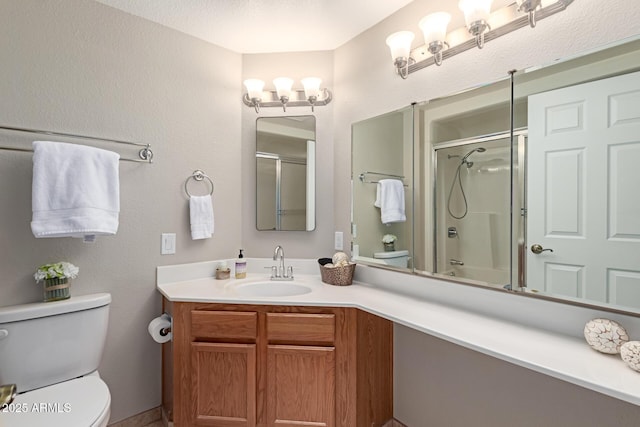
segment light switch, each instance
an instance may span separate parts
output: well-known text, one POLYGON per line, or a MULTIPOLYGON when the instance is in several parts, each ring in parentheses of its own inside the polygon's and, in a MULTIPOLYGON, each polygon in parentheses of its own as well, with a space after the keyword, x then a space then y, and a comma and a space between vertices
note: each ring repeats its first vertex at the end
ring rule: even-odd
POLYGON ((161 238, 161 254, 163 255, 176 254, 176 233, 162 233, 161 238))
POLYGON ((337 250, 343 250, 343 232, 340 232, 336 231, 334 237, 334 249, 337 250))

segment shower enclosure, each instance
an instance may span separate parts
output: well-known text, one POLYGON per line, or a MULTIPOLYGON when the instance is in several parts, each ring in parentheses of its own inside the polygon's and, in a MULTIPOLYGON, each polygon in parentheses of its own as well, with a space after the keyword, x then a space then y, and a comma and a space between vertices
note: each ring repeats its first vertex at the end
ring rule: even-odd
POLYGON ((435 146, 434 212, 435 236, 434 267, 435 273, 487 283, 500 284, 510 284, 510 231, 511 211, 510 207, 511 191, 511 138, 509 133, 441 143, 435 146))

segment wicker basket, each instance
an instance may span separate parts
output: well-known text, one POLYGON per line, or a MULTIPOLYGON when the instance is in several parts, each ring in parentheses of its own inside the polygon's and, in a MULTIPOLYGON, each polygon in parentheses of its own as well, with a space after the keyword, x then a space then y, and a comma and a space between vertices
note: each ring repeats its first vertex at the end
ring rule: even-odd
POLYGON ((329 268, 319 265, 320 270, 321 274, 321 278, 322 282, 332 285, 339 286, 347 286, 352 284, 353 277, 356 265, 357 264, 350 264, 343 267, 335 267, 329 268))

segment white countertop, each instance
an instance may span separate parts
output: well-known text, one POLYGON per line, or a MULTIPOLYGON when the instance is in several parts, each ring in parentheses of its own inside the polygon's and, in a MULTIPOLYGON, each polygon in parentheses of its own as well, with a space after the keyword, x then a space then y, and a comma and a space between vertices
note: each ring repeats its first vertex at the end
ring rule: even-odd
MULTIPOLYGON (((176 266, 158 267, 158 289, 169 301, 282 305, 355 307, 397 323, 520 366, 575 384, 636 405, 640 405, 640 374, 628 368, 619 356, 606 355, 591 349, 582 338, 511 321, 437 302, 423 296, 395 292, 383 287, 355 281, 351 286, 340 287, 321 283, 319 275, 307 274, 297 274, 294 281, 311 287, 314 291, 303 295, 284 297, 250 297, 239 294, 235 289, 238 284, 268 280, 268 273, 249 273, 246 279, 215 280, 210 276, 217 263, 211 262, 176 266)), ((260 261, 252 260, 249 265, 254 264, 253 271, 262 271, 260 261)), ((401 279, 408 280, 407 275, 396 273, 401 279)), ((376 274, 375 269, 371 269, 367 274, 376 274)), ((387 276, 394 273, 384 272, 387 276)), ((367 269, 358 265, 358 269, 367 269)), ((308 267, 305 272, 312 272, 308 267)))

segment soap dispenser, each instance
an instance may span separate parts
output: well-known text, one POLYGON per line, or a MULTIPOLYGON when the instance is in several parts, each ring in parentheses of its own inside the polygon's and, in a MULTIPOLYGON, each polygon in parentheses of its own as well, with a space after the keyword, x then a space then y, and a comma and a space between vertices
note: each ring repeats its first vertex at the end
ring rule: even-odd
POLYGON ((241 249, 240 248, 238 257, 235 262, 235 278, 237 279, 241 279, 246 278, 246 261, 243 254, 243 249, 241 249))

